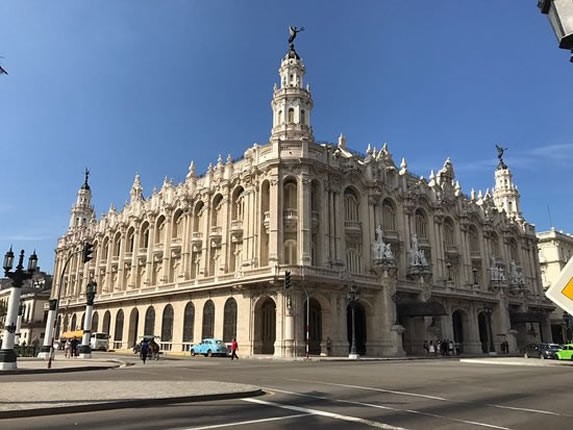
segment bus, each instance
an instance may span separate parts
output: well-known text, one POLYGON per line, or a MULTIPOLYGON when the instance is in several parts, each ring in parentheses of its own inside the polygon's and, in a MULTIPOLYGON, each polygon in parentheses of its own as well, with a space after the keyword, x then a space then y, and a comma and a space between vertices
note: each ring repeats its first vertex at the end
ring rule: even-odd
POLYGON ((108 351, 109 347, 109 334, 102 332, 91 332, 90 346, 92 350, 108 351))

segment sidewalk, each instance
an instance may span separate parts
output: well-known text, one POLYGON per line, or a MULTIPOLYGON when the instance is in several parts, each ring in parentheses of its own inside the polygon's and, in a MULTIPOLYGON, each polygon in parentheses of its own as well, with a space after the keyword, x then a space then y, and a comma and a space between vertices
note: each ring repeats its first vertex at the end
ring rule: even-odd
POLYGON ((113 379, 113 375, 109 373, 109 381, 72 381, 64 380, 65 374, 60 381, 18 381, 2 382, 3 375, 15 375, 113 369, 129 365, 122 360, 94 358, 90 359, 65 359, 58 357, 52 363, 52 368, 47 370, 47 361, 35 358, 18 358, 18 369, 0 372, 0 419, 5 418, 25 417, 67 413, 73 413, 112 409, 140 407, 154 405, 230 399, 256 396, 263 394, 262 388, 256 386, 214 381, 154 381, 152 390, 135 389, 136 381, 118 381, 113 379))

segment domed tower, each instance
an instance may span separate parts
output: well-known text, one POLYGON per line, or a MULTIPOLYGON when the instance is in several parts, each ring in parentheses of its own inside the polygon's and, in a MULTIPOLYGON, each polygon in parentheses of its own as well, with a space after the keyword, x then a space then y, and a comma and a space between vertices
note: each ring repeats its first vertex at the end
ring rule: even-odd
POLYGON ((271 141, 275 142, 279 140, 290 140, 299 141, 304 138, 312 141, 311 112, 313 104, 309 86, 304 87, 304 81, 305 67, 299 55, 296 51, 293 43, 297 33, 304 30, 304 26, 300 29, 290 26, 289 50, 283 58, 279 69, 280 81, 280 88, 275 84, 272 101, 273 119, 273 127, 271 133, 271 141))
POLYGON ((87 225, 95 216, 95 212, 91 202, 91 190, 88 181, 90 172, 87 168, 85 171, 85 180, 77 194, 76 203, 72 206, 69 227, 70 230, 81 226, 87 225))
POLYGON ((518 220, 523 220, 520 205, 520 196, 517 187, 512 180, 512 174, 510 170, 503 160, 503 154, 506 149, 496 145, 498 152, 498 156, 499 162, 495 172, 495 187, 493 191, 493 196, 496 207, 501 211, 503 209, 510 218, 514 218, 518 220))

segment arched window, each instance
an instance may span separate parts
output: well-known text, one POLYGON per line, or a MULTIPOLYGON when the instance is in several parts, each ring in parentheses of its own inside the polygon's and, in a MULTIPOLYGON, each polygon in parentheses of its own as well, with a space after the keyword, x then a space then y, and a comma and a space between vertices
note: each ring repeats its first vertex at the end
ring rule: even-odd
POLYGON ((279 110, 278 115, 278 124, 282 124, 283 122, 283 111, 281 110, 279 110))
POLYGON ((517 242, 516 240, 512 238, 509 242, 510 259, 518 264, 520 260, 519 257, 517 242))
POLYGON ((164 216, 160 216, 158 220, 157 219, 155 238, 155 242, 156 244, 160 244, 164 242, 165 236, 166 220, 164 216))
POLYGON ((244 208, 244 190, 242 187, 238 187, 233 193, 232 208, 232 220, 243 220, 244 208))
POLYGON ((145 316, 144 335, 154 335, 155 327, 155 311, 152 305, 147 310, 145 316))
POLYGON ((172 233, 172 238, 181 238, 183 235, 183 226, 184 216, 182 211, 178 210, 175 214, 173 218, 172 233))
POLYGON ((471 225, 469 228, 469 234, 470 250, 471 254, 477 255, 480 254, 480 245, 478 233, 477 229, 475 226, 471 225))
POLYGON ((496 233, 492 233, 490 241, 491 247, 492 256, 498 258, 502 257, 501 256, 499 246, 499 242, 498 237, 496 233))
POLYGON ((149 245, 149 224, 146 222, 142 227, 139 248, 147 249, 149 245))
POLYGON ((291 124, 295 122, 294 115, 295 113, 294 108, 289 108, 288 111, 288 123, 291 124))
POLYGON ((300 124, 304 125, 306 123, 305 116, 305 110, 301 110, 300 113, 300 124))
POLYGON ((195 310, 194 306, 192 302, 188 302, 185 308, 184 312, 183 335, 183 342, 193 342, 194 338, 194 328, 195 310))
POLYGON ((115 329, 114 334, 114 341, 122 341, 123 330, 124 324, 124 315, 123 310, 120 309, 117 314, 116 317, 115 329))
POLYGON ((297 259, 296 240, 290 239, 291 240, 286 240, 284 243, 284 261, 286 265, 292 265, 297 264, 297 259))
POLYGON ((130 252, 130 253, 134 251, 134 229, 132 228, 130 228, 127 234, 126 248, 126 252, 130 252))
POLYGON ((345 217, 345 221, 359 221, 359 201, 357 197, 353 191, 349 189, 346 189, 344 195, 345 217))
POLYGON ((455 246, 455 238, 453 221, 449 218, 446 218, 444 222, 444 238, 446 246, 455 246))
POLYGON ((393 205, 390 201, 386 199, 383 203, 382 207, 383 225, 383 229, 386 231, 396 231, 396 217, 395 210, 393 205))
POLYGON ((202 339, 215 337, 214 336, 215 308, 212 300, 208 300, 204 305, 203 314, 202 335, 202 339))
POLYGON ((98 331, 99 317, 98 313, 97 311, 93 313, 92 320, 92 331, 96 332, 98 331))
POLYGON ((113 252, 113 256, 119 256, 120 252, 121 244, 121 233, 118 232, 115 237, 114 239, 113 252))
POLYGON ((173 326, 174 314, 172 305, 168 304, 164 309, 163 313, 162 322, 161 337, 161 341, 166 342, 171 342, 173 337, 173 326))
POLYGON ((353 273, 360 273, 361 269, 361 261, 360 248, 358 243, 347 245, 346 254, 346 261, 347 271, 353 273))
POLYGON ((418 209, 415 214, 415 226, 416 234, 419 239, 427 239, 427 224, 425 215, 423 211, 419 209, 418 209))
POLYGON ((284 186, 284 205, 285 209, 297 209, 297 186, 295 182, 289 179, 284 186))
POLYGON ((230 298, 226 301, 224 309, 223 340, 225 342, 230 342, 236 338, 237 320, 237 304, 234 298, 230 298))
POLYGON ((76 330, 77 318, 76 314, 73 314, 72 319, 71 317, 70 330, 72 331, 76 330))

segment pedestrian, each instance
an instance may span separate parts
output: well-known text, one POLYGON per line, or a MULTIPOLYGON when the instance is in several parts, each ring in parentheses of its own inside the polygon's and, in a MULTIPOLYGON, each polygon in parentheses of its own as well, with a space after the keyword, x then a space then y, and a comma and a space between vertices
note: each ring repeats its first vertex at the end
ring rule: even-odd
POLYGON ((327 356, 330 356, 331 354, 332 343, 330 337, 327 337, 326 342, 327 356))
POLYGON ((429 345, 427 340, 424 340, 423 347, 426 353, 427 356, 429 353, 429 345))
POLYGON ((237 361, 239 358, 237 354, 238 346, 238 344, 235 338, 232 340, 231 347, 231 360, 235 359, 236 357, 237 361))
POLYGON ((456 355, 455 354, 454 349, 454 342, 451 340, 450 339, 448 346, 449 355, 452 356, 456 355))
POLYGON ((429 344, 429 354, 431 354, 435 355, 436 349, 435 350, 435 346, 432 339, 429 344))
POLYGON ((71 343, 70 339, 67 339, 64 346, 65 358, 67 358, 67 359, 71 357, 71 343))
POLYGON ((78 340, 75 336, 71 341, 71 355, 74 359, 75 358, 78 356, 78 340))
POLYGON ((441 354, 441 341, 438 339, 436 342, 436 355, 441 354))
POLYGON ((143 362, 143 364, 145 364, 149 351, 149 345, 147 340, 145 339, 144 339, 141 344, 140 353, 140 357, 143 362))

